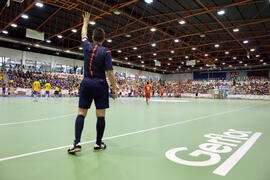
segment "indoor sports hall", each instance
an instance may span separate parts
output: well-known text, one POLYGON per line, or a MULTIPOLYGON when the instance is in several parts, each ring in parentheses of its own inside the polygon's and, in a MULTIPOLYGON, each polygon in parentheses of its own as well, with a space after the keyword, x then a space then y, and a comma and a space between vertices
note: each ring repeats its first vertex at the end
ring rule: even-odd
POLYGON ((270 54, 270 0, 262 0, 107 0, 1 0, 0 6, 0 180, 57 180, 61 179, 70 180, 106 179, 121 180, 179 180, 269 180, 270 148, 270 54))

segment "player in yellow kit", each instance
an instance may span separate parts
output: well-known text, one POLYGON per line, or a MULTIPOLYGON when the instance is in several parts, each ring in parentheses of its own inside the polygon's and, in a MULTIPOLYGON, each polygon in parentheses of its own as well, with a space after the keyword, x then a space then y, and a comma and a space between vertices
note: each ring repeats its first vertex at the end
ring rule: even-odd
POLYGON ((60 94, 59 93, 60 90, 58 86, 55 87, 55 92, 54 93, 55 97, 59 97, 60 94))
POLYGON ((37 80, 35 80, 33 84, 33 91, 34 101, 37 101, 37 95, 41 94, 40 93, 41 86, 39 81, 37 80))
POLYGON ((50 95, 50 90, 51 86, 49 82, 48 81, 45 85, 45 92, 46 90, 45 94, 46 92, 45 96, 47 99, 50 95))

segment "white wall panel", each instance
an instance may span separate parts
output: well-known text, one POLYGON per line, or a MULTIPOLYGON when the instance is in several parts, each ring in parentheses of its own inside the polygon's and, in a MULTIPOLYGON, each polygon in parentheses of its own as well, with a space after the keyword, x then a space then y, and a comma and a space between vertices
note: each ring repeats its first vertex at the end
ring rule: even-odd
POLYGON ((164 75, 164 79, 166 80, 173 81, 182 81, 193 80, 193 73, 182 73, 180 74, 174 74, 164 75))

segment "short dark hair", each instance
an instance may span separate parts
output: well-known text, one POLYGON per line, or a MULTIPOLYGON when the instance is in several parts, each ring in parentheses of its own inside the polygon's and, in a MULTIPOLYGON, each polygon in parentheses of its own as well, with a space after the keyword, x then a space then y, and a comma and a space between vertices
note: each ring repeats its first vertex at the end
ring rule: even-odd
POLYGON ((98 29, 94 29, 93 34, 93 39, 95 42, 99 42, 99 43, 104 41, 105 37, 105 33, 103 29, 101 28, 96 28, 98 29))

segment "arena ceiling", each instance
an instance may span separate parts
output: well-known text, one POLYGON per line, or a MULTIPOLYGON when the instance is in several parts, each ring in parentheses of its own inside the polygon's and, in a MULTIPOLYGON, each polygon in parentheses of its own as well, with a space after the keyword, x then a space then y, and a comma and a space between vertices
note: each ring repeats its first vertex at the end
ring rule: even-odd
POLYGON ((96 27, 101 27, 105 29, 107 39, 104 45, 112 50, 114 64, 121 66, 166 73, 172 73, 194 71, 217 70, 259 67, 267 67, 270 63, 270 7, 270 0, 155 0, 151 3, 147 3, 143 0, 132 0, 128 1, 120 0, 47 0, 40 1, 26 0, 11 0, 9 7, 6 2, 2 0, 0 6, 0 42, 1 46, 68 57, 79 59, 83 59, 81 47, 80 32, 82 25, 82 12, 90 12, 92 22, 89 26, 90 31, 96 27), (45 40, 43 41, 26 38, 26 27, 35 30, 45 33, 45 40), (187 65, 188 60, 191 65, 187 65), (157 66, 159 61, 161 66, 157 66))

